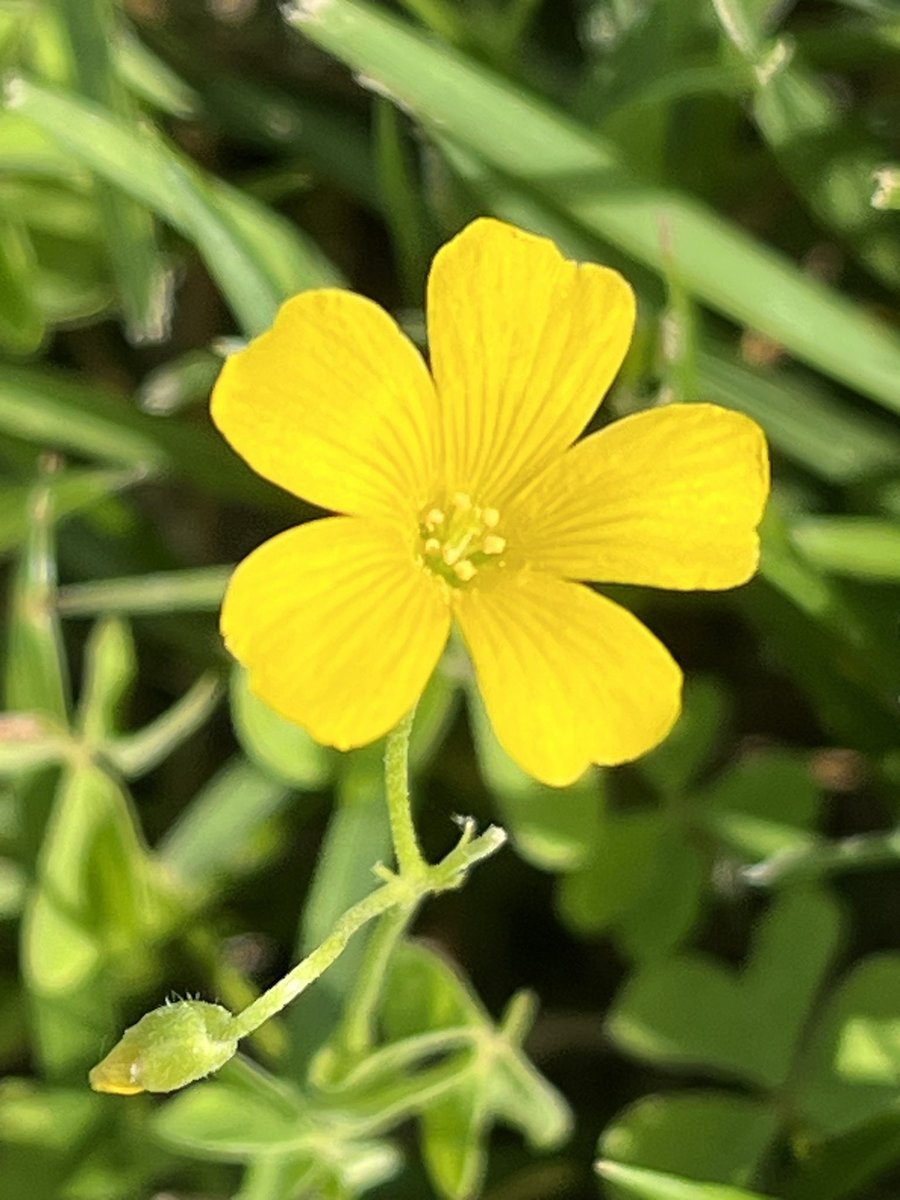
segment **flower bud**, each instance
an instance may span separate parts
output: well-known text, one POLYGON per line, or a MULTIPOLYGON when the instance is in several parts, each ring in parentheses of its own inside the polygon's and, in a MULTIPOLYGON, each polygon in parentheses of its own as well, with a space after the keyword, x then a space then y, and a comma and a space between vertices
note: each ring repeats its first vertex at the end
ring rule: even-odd
POLYGON ((238 1041, 228 1033, 233 1020, 231 1014, 221 1006, 197 1000, 186 1000, 164 1005, 148 1013, 126 1031, 113 1050, 89 1072, 89 1084, 95 1091, 125 1095, 146 1091, 163 1093, 178 1089, 217 1070, 235 1054, 238 1041))

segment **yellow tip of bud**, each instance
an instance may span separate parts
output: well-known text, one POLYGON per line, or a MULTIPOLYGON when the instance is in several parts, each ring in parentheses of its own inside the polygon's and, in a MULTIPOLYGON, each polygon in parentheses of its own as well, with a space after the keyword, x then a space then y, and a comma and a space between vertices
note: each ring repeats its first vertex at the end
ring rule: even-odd
POLYGON ((89 1082, 92 1089, 99 1092, 121 1095, 131 1095, 143 1092, 170 1092, 216 1071, 236 1053, 238 1041, 228 1034, 233 1021, 232 1015, 220 1006, 200 1001, 188 1000, 165 1005, 148 1013, 126 1031, 108 1055, 89 1072, 89 1082))

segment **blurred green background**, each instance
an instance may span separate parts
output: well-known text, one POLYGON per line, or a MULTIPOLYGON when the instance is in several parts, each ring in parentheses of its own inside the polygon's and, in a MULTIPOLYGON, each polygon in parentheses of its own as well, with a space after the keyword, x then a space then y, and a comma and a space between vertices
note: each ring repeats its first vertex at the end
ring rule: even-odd
POLYGON ((4 95, 0 130, 0 534, 6 595, 0 759, 0 1192, 11 1200, 482 1196, 492 1200, 605 1197, 615 1200, 891 1200, 900 1193, 900 737, 900 339, 897 334, 900 11, 887 0, 410 0, 312 0, 285 8, 257 0, 0 0, 4 95), (169 1100, 93 1096, 85 1072, 141 1013, 177 993, 241 1007, 326 934, 338 914, 373 887, 372 864, 389 853, 378 746, 343 756, 319 748, 252 699, 220 649, 215 616, 230 563, 309 511, 252 475, 211 429, 205 403, 228 342, 263 331, 282 299, 302 288, 342 282, 379 300, 421 341, 423 284, 432 252, 475 214, 496 214, 556 239, 567 254, 618 266, 639 291, 639 333, 600 421, 658 402, 712 401, 752 414, 768 432, 776 471, 759 578, 737 592, 696 596, 614 589, 671 647, 688 672, 685 715, 668 743, 636 765, 590 775, 561 793, 530 783, 499 750, 472 694, 466 661, 448 655, 417 716, 413 762, 423 842, 435 857, 454 842, 456 813, 505 824, 512 847, 477 870, 463 891, 428 905, 392 969, 382 1006, 379 1049, 354 1081, 331 1087, 317 1059, 360 963, 362 940, 307 994, 247 1046, 251 1058, 169 1100))

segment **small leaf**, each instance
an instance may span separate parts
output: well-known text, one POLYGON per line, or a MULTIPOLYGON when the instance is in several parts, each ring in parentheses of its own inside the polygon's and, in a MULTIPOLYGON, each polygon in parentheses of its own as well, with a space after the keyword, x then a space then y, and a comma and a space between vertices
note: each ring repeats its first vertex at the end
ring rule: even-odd
POLYGON ((700 913, 708 870, 702 854, 674 830, 665 839, 665 848, 647 882, 647 886, 633 904, 619 917, 614 929, 615 941, 633 958, 642 962, 669 954, 688 936, 700 913))
POLYGON ((63 616, 91 616, 101 613, 132 614, 140 615, 194 611, 216 611, 221 604, 227 581, 234 567, 210 567, 162 572, 116 579, 95 580, 67 585, 59 589, 58 607, 63 616))
POLYGON ((194 796, 188 806, 166 833, 157 851, 165 867, 172 872, 183 886, 199 889, 206 888, 223 875, 252 868, 260 858, 259 837, 273 817, 285 807, 290 797, 289 788, 240 756, 235 756, 194 796))
POLYGON ((250 690, 248 673, 236 665, 231 674, 230 699, 236 735, 248 757, 275 778, 306 791, 315 791, 328 786, 335 769, 335 754, 318 743, 302 728, 280 716, 250 690))
POLYGON ((856 965, 831 996, 804 1057, 798 1087, 800 1107, 816 1128, 831 1136, 842 1135, 894 1108, 900 1086, 900 955, 886 953, 868 957, 856 965))
POLYGON ((135 648, 129 628, 125 622, 115 617, 106 617, 94 626, 88 641, 85 653, 85 678, 79 708, 79 725, 83 737, 93 744, 101 742, 116 732, 121 706, 135 678, 136 668, 135 648))
POLYGON ((662 813, 652 810, 605 814, 589 865, 585 869, 562 876, 557 894, 560 910, 567 923, 581 934, 594 934, 602 931, 621 918, 648 893, 656 873, 665 863, 665 838, 670 825, 662 813))
POLYGON ((771 1200, 771 1198, 758 1193, 716 1183, 700 1183, 671 1175, 602 1160, 595 1166, 602 1179, 610 1186, 613 1194, 622 1200, 771 1200))
POLYGON ((814 838, 810 828, 815 822, 822 804, 822 797, 805 757, 785 751, 769 751, 746 757, 706 788, 698 799, 696 811, 699 821, 729 848, 748 860, 763 858, 782 849, 792 849, 811 842, 814 838))
POLYGON ((217 672, 208 672, 202 676, 168 709, 142 729, 134 733, 105 741, 104 753, 128 779, 138 777, 151 770, 166 758, 204 724, 214 710, 223 693, 222 683, 217 672))
POLYGON ((508 831, 514 846, 524 860, 543 870, 567 872, 586 865, 591 859, 593 848, 602 838, 600 814, 603 806, 603 775, 595 770, 588 772, 573 786, 560 790, 538 783, 513 762, 498 742, 479 696, 473 687, 469 693, 469 707, 480 770, 497 803, 501 822, 508 831))
POLYGON ((715 753, 717 743, 729 718, 730 703, 722 687, 713 680, 701 678, 686 681, 682 714, 672 732, 662 744, 638 761, 636 768, 662 795, 682 795, 715 753))
POLYGON ((72 744, 68 734, 41 714, 10 712, 0 715, 0 777, 14 776, 38 767, 56 763, 63 759, 72 744))
POLYGON ((608 1022, 611 1035, 625 1048, 640 1057, 672 1065, 701 1066, 767 1087, 779 1087, 789 1072, 802 1028, 836 950, 840 931, 840 911, 824 893, 798 891, 779 898, 760 925, 745 970, 739 974, 700 954, 687 954, 641 968, 629 980, 618 997, 608 1022))
POLYGON ((461 1200, 474 1194, 485 1171, 487 1138, 497 1119, 522 1130, 532 1145, 548 1148, 559 1144, 570 1132, 571 1117, 564 1099, 538 1074, 519 1047, 531 1023, 531 999, 524 994, 514 998, 497 1029, 464 983, 440 957, 422 946, 406 943, 395 952, 381 1015, 389 1036, 400 1039, 431 1030, 469 1026, 478 1032, 473 1049, 462 1051, 462 1061, 469 1065, 449 1095, 442 1093, 425 1105, 421 1117, 424 1158, 435 1186, 451 1200, 461 1200))
POLYGON ((619 1113, 604 1131, 597 1149, 604 1158, 700 1181, 744 1186, 751 1182, 778 1129, 778 1116, 773 1106, 761 1100, 719 1092, 686 1092, 676 1094, 644 1097, 619 1113))

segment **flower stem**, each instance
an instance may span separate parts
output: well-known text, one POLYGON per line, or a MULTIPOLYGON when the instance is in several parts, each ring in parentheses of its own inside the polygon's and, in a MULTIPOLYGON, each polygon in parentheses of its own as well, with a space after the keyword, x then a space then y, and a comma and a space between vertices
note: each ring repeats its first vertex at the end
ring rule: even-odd
POLYGON ((505 841, 505 832, 492 826, 479 837, 474 836, 474 822, 466 822, 459 844, 440 862, 431 866, 422 856, 412 819, 408 760, 414 709, 388 736, 385 754, 385 788, 397 873, 375 868, 387 882, 349 909, 340 917, 324 941, 277 983, 234 1018, 228 1034, 235 1040, 247 1036, 291 1002, 338 958, 356 932, 375 917, 386 915, 374 934, 337 1042, 337 1052, 363 1052, 371 1042, 374 1013, 390 954, 422 899, 427 895, 459 887, 470 867, 499 848, 505 841))
POLYGON ((346 911, 323 942, 284 977, 234 1018, 231 1036, 241 1038, 252 1032, 282 1009, 319 977, 341 954, 354 934, 369 921, 398 903, 398 879, 394 878, 346 911))
POLYGON ((355 1062, 369 1050, 373 1042, 373 1031, 375 1014, 392 954, 414 915, 416 905, 398 906, 381 916, 371 936, 351 994, 346 1001, 344 1017, 332 1042, 337 1057, 355 1062))
POLYGON ((421 852, 412 818, 408 763, 410 738, 415 710, 413 709, 388 736, 385 754, 385 782, 387 803, 395 855, 400 875, 412 880, 422 878, 427 866, 421 852))
POLYGON ((369 921, 394 908, 406 914, 412 911, 425 896, 460 887, 470 868, 502 847, 506 840, 506 833, 493 825, 475 838, 473 824, 468 822, 458 844, 440 863, 429 865, 423 861, 417 878, 391 874, 381 869, 388 880, 367 897, 346 911, 323 942, 284 977, 233 1019, 227 1035, 235 1040, 247 1036, 282 1009, 319 977, 340 955, 354 934, 369 921))

